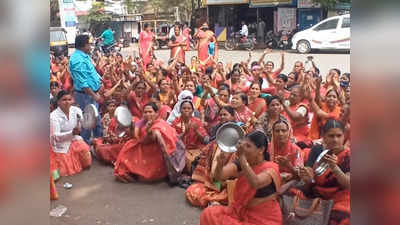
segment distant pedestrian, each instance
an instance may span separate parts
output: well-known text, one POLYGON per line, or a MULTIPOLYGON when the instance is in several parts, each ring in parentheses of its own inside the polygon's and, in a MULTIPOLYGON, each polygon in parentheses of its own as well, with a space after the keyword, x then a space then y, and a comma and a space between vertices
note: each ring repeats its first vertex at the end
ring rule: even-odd
POLYGON ((265 31, 266 24, 265 23, 263 20, 259 19, 258 21, 257 28, 257 39, 260 43, 264 43, 265 31))

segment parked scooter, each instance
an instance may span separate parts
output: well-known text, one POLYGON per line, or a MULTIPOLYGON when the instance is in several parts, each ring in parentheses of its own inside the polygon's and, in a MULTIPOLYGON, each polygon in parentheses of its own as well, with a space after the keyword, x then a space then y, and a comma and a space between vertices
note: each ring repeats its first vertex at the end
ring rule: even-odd
POLYGON ((275 32, 271 30, 272 31, 268 31, 265 38, 265 43, 269 48, 274 49, 278 48, 278 45, 281 39, 281 32, 275 33, 275 32))
POLYGON ((265 44, 272 49, 281 49, 286 50, 291 48, 291 41, 292 37, 295 32, 295 30, 289 31, 283 31, 283 30, 276 33, 272 31, 267 32, 265 40, 265 44))
POLYGON ((253 50, 255 48, 256 40, 254 33, 245 38, 244 39, 240 33, 232 33, 231 36, 231 38, 226 41, 225 44, 225 49, 231 51, 231 50, 243 48, 249 51, 253 50))

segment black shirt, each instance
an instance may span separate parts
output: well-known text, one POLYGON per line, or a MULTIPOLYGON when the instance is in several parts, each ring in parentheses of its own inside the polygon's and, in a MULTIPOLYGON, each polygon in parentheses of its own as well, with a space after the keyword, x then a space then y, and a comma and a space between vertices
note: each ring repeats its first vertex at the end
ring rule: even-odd
MULTIPOLYGON (((320 154, 324 151, 324 149, 322 145, 314 145, 311 150, 307 161, 305 164, 305 167, 308 167, 313 168, 314 165, 316 160, 320 154)), ((337 164, 344 173, 350 172, 350 164, 349 162, 350 160, 347 156, 344 161, 340 164, 337 164)))
MULTIPOLYGON (((257 190, 255 196, 253 197, 257 198, 261 198, 266 197, 276 192, 276 190, 275 185, 273 179, 271 183, 271 184, 267 186, 257 190)), ((239 160, 237 158, 234 162, 234 163, 237 167, 239 172, 242 170, 240 164, 239 160)))

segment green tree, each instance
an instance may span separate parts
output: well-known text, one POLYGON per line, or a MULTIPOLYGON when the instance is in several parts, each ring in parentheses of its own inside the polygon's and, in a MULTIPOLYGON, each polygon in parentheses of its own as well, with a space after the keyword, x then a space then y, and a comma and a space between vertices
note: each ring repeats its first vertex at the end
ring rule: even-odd
POLYGON ((139 13, 143 11, 146 4, 146 1, 140 0, 123 0, 122 4, 126 7, 127 11, 128 14, 132 14, 139 13))

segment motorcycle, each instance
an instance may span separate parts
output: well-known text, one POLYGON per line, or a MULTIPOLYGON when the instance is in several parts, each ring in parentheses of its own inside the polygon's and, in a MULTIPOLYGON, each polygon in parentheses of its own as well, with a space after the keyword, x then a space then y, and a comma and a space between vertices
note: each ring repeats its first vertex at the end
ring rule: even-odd
POLYGON ((268 31, 265 38, 265 43, 268 47, 272 49, 276 49, 278 46, 279 41, 280 43, 281 37, 281 32, 275 33, 275 32, 271 30, 272 31, 268 31))
POLYGON ((295 30, 291 30, 293 31, 284 31, 282 32, 280 42, 278 43, 278 47, 281 49, 285 50, 290 49, 292 44, 291 40, 295 32, 295 30))
POLYGON ((285 50, 290 49, 292 44, 291 41, 292 37, 295 32, 295 30, 289 31, 283 31, 283 30, 276 33, 272 31, 267 32, 265 40, 265 44, 272 49, 281 49, 285 50))
POLYGON ((247 37, 241 37, 243 36, 239 33, 232 33, 231 36, 231 38, 226 41, 225 44, 225 49, 230 51, 235 49, 242 48, 243 48, 249 51, 253 50, 255 47, 256 41, 256 37, 255 39, 254 34, 250 35, 247 37))
POLYGON ((160 49, 164 47, 167 47, 168 46, 169 38, 167 33, 158 33, 160 34, 156 35, 156 39, 154 45, 155 43, 154 48, 156 49, 160 49))
MULTIPOLYGON (((92 53, 96 53, 98 51, 103 55, 107 55, 110 53, 120 52, 122 48, 122 44, 120 44, 117 42, 116 42, 113 44, 106 47, 105 48, 104 41, 104 40, 100 38, 97 38, 95 42, 94 46, 92 46, 93 50, 92 53)), ((91 54, 94 55, 96 54, 91 54)))

